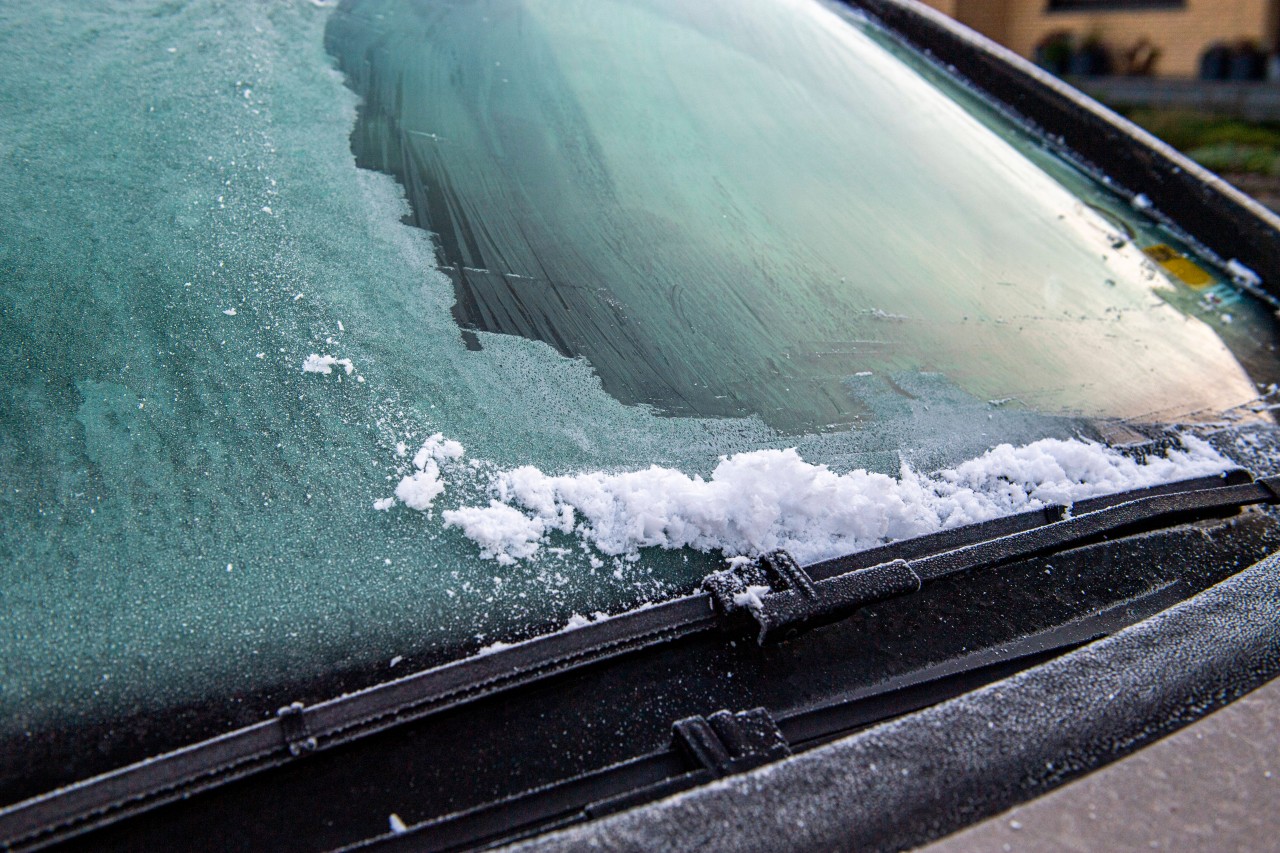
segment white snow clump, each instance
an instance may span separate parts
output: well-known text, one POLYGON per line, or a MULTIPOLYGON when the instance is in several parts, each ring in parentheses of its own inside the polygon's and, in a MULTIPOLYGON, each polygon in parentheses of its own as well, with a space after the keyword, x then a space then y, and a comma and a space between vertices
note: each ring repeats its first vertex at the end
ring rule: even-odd
POLYGON ((306 357, 302 366, 302 370, 307 373, 315 373, 327 375, 332 374, 334 366, 342 366, 347 376, 352 374, 355 368, 353 362, 348 358, 340 359, 331 355, 321 355, 313 353, 306 357))
POLYGON ((683 548, 751 555, 785 547, 802 563, 818 561, 887 543, 1053 504, 1060 504, 1179 479, 1219 473, 1231 465, 1202 440, 1183 436, 1181 449, 1139 460, 1101 444, 1079 440, 1044 439, 1018 448, 1004 443, 977 458, 930 475, 917 472, 904 463, 897 478, 860 469, 843 474, 804 461, 794 449, 753 451, 722 458, 708 480, 656 465, 641 471, 550 476, 529 465, 496 474, 491 487, 498 498, 485 507, 467 507, 443 513, 446 526, 456 526, 482 548, 482 555, 506 565, 535 555, 548 532, 576 534, 607 555, 633 555, 642 547, 683 548))
POLYGON ((465 453, 464 446, 454 440, 444 438, 443 434, 438 432, 429 437, 415 455, 413 459, 413 465, 418 468, 425 468, 426 460, 433 459, 438 462, 460 459, 465 453))
POLYGON ((495 559, 502 565, 512 565, 518 559, 528 559, 538 552, 540 541, 546 531, 546 526, 539 518, 530 518, 516 509, 493 499, 487 508, 469 507, 443 512, 443 518, 446 526, 460 527, 464 535, 480 546, 482 558, 495 559))
MULTIPOLYGON (((428 438, 412 459, 412 464, 416 470, 401 480, 395 490, 395 496, 412 509, 425 512, 430 510, 435 499, 445 491, 445 485, 441 477, 439 464, 460 459, 466 451, 459 442, 445 438, 438 432, 428 438)), ((375 503, 375 509, 387 509, 395 502, 391 499, 384 499, 375 503)), ((397 444, 397 456, 405 455, 403 442, 397 444)))
POLYGON ((445 486, 441 478, 437 463, 433 460, 427 460, 424 467, 403 478, 396 487, 394 494, 410 508, 422 512, 430 511, 436 497, 444 492, 445 486))

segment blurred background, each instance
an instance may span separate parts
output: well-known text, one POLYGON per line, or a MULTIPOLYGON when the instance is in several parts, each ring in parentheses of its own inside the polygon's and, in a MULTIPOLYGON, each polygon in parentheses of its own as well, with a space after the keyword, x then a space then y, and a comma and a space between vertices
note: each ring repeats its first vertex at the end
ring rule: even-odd
POLYGON ((1275 210, 1280 211, 1280 0, 924 0, 927 4, 982 33, 1072 83, 1149 130, 1275 210))

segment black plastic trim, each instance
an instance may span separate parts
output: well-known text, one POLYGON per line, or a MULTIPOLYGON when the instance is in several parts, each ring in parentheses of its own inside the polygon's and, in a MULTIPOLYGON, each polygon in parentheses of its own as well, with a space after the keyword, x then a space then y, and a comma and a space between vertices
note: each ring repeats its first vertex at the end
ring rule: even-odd
POLYGON ((512 849, 524 853, 590 849, 637 851, 681 848, 713 831, 715 848, 740 853, 846 849, 876 851, 910 849, 1002 811, 1130 753, 1231 702, 1280 674, 1280 556, 1275 554, 1190 599, 1104 639, 976 691, 808 751, 759 771, 732 776, 650 805, 545 835, 512 849))

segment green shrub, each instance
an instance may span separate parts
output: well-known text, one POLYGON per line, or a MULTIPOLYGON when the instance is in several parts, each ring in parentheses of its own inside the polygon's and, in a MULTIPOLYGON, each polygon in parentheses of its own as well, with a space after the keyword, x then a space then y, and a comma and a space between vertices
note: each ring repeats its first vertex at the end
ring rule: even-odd
POLYGON ((1280 125, 1269 123, 1256 123, 1188 110, 1166 110, 1143 108, 1128 111, 1128 118, 1208 168, 1220 172, 1246 172, 1280 175, 1280 125))

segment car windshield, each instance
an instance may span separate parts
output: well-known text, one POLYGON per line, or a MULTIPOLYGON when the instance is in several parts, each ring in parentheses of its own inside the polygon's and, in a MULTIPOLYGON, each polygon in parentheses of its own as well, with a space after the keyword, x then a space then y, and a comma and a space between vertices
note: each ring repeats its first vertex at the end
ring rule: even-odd
POLYGON ((253 4, 53 1, 0 7, 0 273, 2 304, 0 738, 15 745, 43 731, 217 703, 230 723, 262 716, 248 696, 349 673, 365 681, 687 591, 722 558, 782 546, 808 561, 1034 506, 1221 470, 1227 463, 1195 439, 1165 456, 1124 456, 1096 442, 1133 442, 1145 425, 1249 417, 1276 376, 1274 319, 1192 241, 859 17, 819 0, 475 0, 358 0, 253 4))

